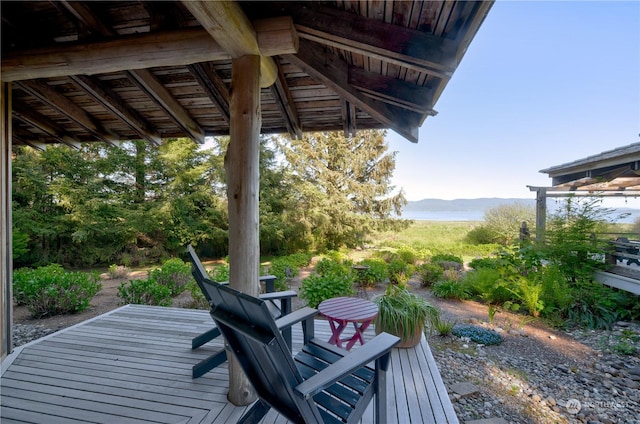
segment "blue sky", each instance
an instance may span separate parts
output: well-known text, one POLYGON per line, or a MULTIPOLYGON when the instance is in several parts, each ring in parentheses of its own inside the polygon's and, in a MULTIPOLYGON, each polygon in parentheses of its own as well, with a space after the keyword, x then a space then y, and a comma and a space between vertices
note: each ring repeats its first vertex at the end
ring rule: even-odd
POLYGON ((640 141, 640 1, 496 1, 435 107, 439 114, 426 120, 420 131, 420 142, 414 145, 391 131, 388 136, 390 151, 397 151, 393 185, 403 189, 408 200, 495 197, 536 198, 526 185, 549 186, 552 180, 538 171, 640 141))

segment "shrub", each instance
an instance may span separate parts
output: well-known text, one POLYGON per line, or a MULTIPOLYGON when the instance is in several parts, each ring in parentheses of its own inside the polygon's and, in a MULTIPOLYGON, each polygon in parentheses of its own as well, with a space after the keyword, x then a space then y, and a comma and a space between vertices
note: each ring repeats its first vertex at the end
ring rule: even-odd
POLYGON ((149 271, 148 275, 148 279, 156 282, 161 285, 168 287, 172 296, 174 297, 180 294, 186 289, 186 285, 192 280, 191 266, 180 259, 176 258, 172 258, 163 263, 161 268, 149 271))
POLYGON ((152 279, 145 280, 131 280, 128 284, 123 282, 118 288, 118 296, 123 299, 123 303, 163 306, 169 306, 172 304, 171 295, 171 290, 167 285, 163 285, 152 279))
POLYGON ((481 225, 470 230, 465 237, 466 241, 472 244, 491 244, 495 242, 498 238, 497 234, 493 231, 484 225, 481 225))
POLYGON ((458 337, 464 337, 468 338, 476 343, 486 345, 496 345, 502 343, 502 336, 498 333, 492 330, 473 325, 461 325, 453 327, 452 334, 458 337))
POLYGON ((421 283, 422 287, 428 287, 441 280, 444 274, 443 271, 444 271, 442 267, 436 264, 430 263, 425 263, 416 267, 416 273, 418 274, 418 278, 421 283))
POLYGON ((210 272, 208 272, 210 275, 212 280, 219 283, 225 282, 229 282, 229 264, 222 264, 217 266, 210 272))
POLYGON ((129 274, 130 270, 128 267, 122 265, 118 266, 118 265, 113 264, 109 266, 108 271, 108 275, 110 279, 114 279, 127 278, 129 274))
POLYGON ((514 301, 516 296, 510 289, 510 285, 503 279, 499 270, 491 268, 480 268, 476 270, 466 273, 463 279, 463 283, 468 289, 471 295, 477 296, 488 303, 501 304, 507 301, 514 301))
POLYGON ((499 259, 490 257, 485 257, 483 258, 475 258, 469 262, 469 266, 475 270, 478 270, 482 268, 495 268, 498 264, 499 259))
POLYGON ((412 272, 413 266, 408 264, 401 260, 397 259, 393 259, 388 265, 388 276, 389 280, 392 284, 396 284, 403 285, 407 283, 412 276, 412 272))
POLYGON ((352 296, 354 292, 351 276, 339 273, 330 273, 322 275, 314 273, 303 280, 299 293, 300 297, 306 300, 309 307, 316 308, 324 300, 336 297, 347 296, 352 296))
POLYGON ((516 278, 516 289, 509 289, 522 303, 527 309, 530 314, 535 317, 538 317, 544 308, 544 303, 541 299, 541 294, 543 289, 542 285, 528 279, 524 277, 516 278))
POLYGON ((460 257, 452 254, 444 253, 440 253, 431 257, 431 262, 433 263, 448 262, 455 262, 462 266, 464 260, 460 257))
POLYGON ((189 306, 190 308, 199 309, 209 309, 210 305, 209 304, 197 283, 193 280, 187 284, 187 289, 190 292, 192 300, 191 304, 189 306))
POLYGON ((440 337, 445 337, 451 334, 453 329, 456 325, 456 321, 452 321, 443 319, 441 315, 437 315, 432 321, 432 328, 437 332, 440 337))
POLYGON ((470 296, 467 287, 458 281, 441 281, 436 283, 432 286, 431 290, 434 296, 447 299, 454 299, 461 300, 468 299, 470 296))
POLYGON ((411 247, 406 246, 399 249, 396 253, 396 258, 406 263, 407 264, 412 265, 416 263, 418 256, 417 252, 411 247))
POLYGON ((351 275, 351 270, 350 266, 336 260, 327 258, 324 258, 317 262, 315 268, 315 272, 321 275, 336 274, 347 275, 351 275))
POLYGON ((376 284, 383 283, 387 278, 387 263, 381 259, 365 259, 358 264, 361 265, 368 266, 368 269, 357 271, 355 280, 362 286, 371 287, 376 284))
POLYGON ((56 315, 81 312, 89 306, 91 300, 102 287, 98 282, 99 278, 97 273, 67 272, 57 263, 34 269, 19 269, 14 272, 13 289, 17 304, 26 306, 33 317, 38 318, 56 315))

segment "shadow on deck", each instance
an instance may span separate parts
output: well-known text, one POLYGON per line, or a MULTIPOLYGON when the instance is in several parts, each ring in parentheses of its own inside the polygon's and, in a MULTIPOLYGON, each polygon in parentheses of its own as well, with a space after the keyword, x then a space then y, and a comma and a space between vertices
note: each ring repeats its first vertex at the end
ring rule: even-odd
MULTIPOLYGON (((129 305, 17 348, 2 364, 2 385, 0 414, 3 423, 185 423, 236 423, 247 407, 234 407, 227 400, 228 372, 226 363, 198 379, 191 379, 191 367, 220 348, 222 342, 215 340, 197 350, 191 350, 191 338, 213 327, 208 311, 129 305)), ((394 349, 388 379, 389 423, 454 423, 458 421, 424 335, 421 344, 413 349, 394 349)), ((316 336, 328 340, 330 331, 326 320, 316 320, 316 336)), ((285 419, 272 410, 261 423, 287 423, 285 419)), ((294 350, 299 349, 302 338, 301 330, 294 327, 294 350)), ((367 423, 373 422, 372 406, 361 421, 367 423)), ((370 331, 365 338, 374 337, 370 331)))

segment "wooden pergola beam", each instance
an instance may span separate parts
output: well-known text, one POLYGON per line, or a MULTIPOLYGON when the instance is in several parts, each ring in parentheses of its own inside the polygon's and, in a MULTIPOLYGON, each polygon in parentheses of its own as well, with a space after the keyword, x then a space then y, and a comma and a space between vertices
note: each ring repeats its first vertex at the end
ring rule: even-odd
POLYGON ((78 87, 88 94, 101 104, 114 115, 132 128, 137 133, 152 144, 157 146, 161 144, 162 140, 159 134, 134 110, 130 107, 114 92, 110 88, 106 87, 97 80, 88 76, 80 75, 70 77, 78 87))
POLYGON ((364 95, 348 83, 348 64, 336 55, 329 53, 319 44, 306 40, 300 40, 300 48, 297 55, 286 55, 285 58, 325 85, 338 93, 341 97, 367 113, 383 125, 394 130, 410 141, 416 143, 418 142, 418 132, 420 125, 420 115, 371 98, 364 95))
POLYGON ((189 65, 188 68, 190 72, 194 77, 210 99, 215 104, 221 115, 227 124, 230 122, 230 113, 229 109, 230 97, 229 92, 221 77, 217 74, 210 64, 204 63, 200 64, 189 65))

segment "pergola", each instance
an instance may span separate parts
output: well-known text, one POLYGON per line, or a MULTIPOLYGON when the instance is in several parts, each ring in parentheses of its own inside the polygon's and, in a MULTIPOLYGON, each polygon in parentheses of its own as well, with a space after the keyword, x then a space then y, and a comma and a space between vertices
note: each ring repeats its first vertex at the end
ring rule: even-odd
POLYGON ((543 240, 546 224, 546 198, 577 196, 612 197, 635 197, 640 196, 640 143, 635 143, 567 163, 551 167, 540 171, 549 175, 552 179, 552 185, 548 187, 529 186, 530 191, 536 191, 536 236, 538 240, 543 240))
POLYGON ((186 1, 18 1, 2 3, 1 122, 0 251, 2 359, 11 351, 11 146, 18 143, 41 149, 54 142, 77 148, 81 142, 99 141, 117 145, 121 141, 143 139, 156 146, 169 137, 188 137, 201 144, 207 136, 231 135, 226 161, 229 208, 230 285, 255 295, 258 269, 258 170, 259 134, 264 133, 287 133, 296 138, 306 131, 342 131, 349 137, 358 129, 390 128, 412 142, 418 142, 418 130, 428 116, 435 115, 435 105, 494 1, 312 1, 286 2, 186 1))

